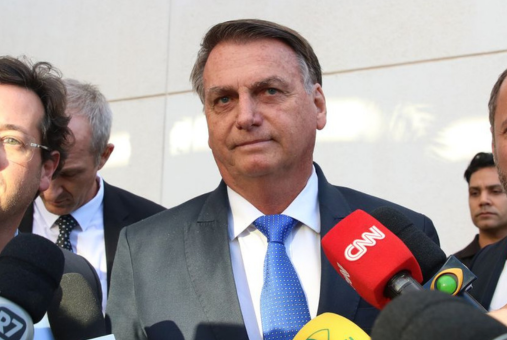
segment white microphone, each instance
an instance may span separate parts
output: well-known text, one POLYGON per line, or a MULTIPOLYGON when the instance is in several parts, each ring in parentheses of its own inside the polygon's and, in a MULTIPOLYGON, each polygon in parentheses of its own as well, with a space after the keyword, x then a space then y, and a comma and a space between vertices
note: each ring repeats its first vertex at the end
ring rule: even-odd
POLYGON ((34 333, 33 322, 31 317, 26 311, 16 304, 0 296, 0 338, 8 340, 29 340, 33 339, 34 333))

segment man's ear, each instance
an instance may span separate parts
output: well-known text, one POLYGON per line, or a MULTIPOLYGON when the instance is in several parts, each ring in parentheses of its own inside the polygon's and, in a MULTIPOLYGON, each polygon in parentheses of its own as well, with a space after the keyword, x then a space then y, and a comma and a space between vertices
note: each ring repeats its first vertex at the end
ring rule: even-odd
POLYGON ((314 104, 316 108, 317 112, 316 121, 316 126, 318 130, 322 130, 325 126, 327 121, 327 112, 325 95, 324 94, 322 88, 320 84, 314 84, 313 94, 314 96, 314 104))
POLYGON ((41 169, 41 175, 40 179, 39 192, 45 191, 49 188, 53 175, 55 171, 58 166, 60 159, 60 153, 57 151, 52 151, 49 159, 43 161, 41 169))
POLYGON ((110 156, 114 149, 114 144, 110 143, 108 143, 105 149, 100 158, 98 169, 99 170, 105 165, 110 156))

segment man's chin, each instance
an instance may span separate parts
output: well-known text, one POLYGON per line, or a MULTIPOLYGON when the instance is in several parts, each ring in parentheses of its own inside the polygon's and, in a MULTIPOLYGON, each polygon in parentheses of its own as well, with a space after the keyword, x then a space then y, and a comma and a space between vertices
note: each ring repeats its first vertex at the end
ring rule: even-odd
POLYGON ((72 210, 71 208, 66 205, 54 203, 46 201, 43 200, 46 210, 47 210, 51 213, 57 215, 65 215, 69 214, 72 210))

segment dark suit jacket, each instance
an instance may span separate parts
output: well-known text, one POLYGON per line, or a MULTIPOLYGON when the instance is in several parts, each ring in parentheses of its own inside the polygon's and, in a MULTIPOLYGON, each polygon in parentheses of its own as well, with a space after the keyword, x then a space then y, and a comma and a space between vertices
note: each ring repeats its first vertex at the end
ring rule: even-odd
POLYGON ((479 235, 477 234, 474 238, 472 242, 463 249, 454 254, 459 260, 469 268, 474 257, 479 251, 481 248, 479 244, 479 235))
MULTIPOLYGON (((107 267, 108 287, 109 287, 113 262, 116 251, 117 244, 120 231, 123 227, 134 223, 164 210, 165 208, 153 202, 117 187, 107 184, 104 180, 104 197, 103 199, 104 209, 103 213, 104 217, 104 233, 107 267)), ((33 224, 33 205, 30 205, 26 212, 20 225, 19 230, 23 232, 31 233, 33 224)))
POLYGON ((480 250, 474 258, 469 269, 477 276, 477 280, 473 282, 473 289, 469 292, 488 310, 500 276, 504 267, 507 256, 507 237, 493 244, 487 246, 480 250))
MULTIPOLYGON (((248 339, 237 295, 231 262, 228 233, 228 200, 226 186, 223 181, 215 191, 201 196, 122 230, 117 251, 108 303, 106 320, 118 340, 206 339, 237 340, 248 339)), ((319 199, 322 237, 337 223, 356 209, 362 209, 368 212, 380 206, 391 206, 402 212, 438 244, 438 237, 431 221, 425 216, 381 199, 346 188, 333 186, 328 183, 319 167, 315 164, 319 181, 319 199)), ((369 332, 379 311, 367 303, 338 275, 322 253, 321 287, 318 313, 331 312, 342 315, 369 332)))

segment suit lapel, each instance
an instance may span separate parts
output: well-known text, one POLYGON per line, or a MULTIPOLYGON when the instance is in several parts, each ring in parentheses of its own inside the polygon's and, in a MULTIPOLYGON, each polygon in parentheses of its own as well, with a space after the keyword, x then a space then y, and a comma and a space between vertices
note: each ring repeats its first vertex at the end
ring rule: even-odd
POLYGON ((128 210, 124 208, 116 194, 112 189, 111 186, 104 181, 103 213, 104 233, 104 238, 106 255, 108 288, 109 288, 113 262, 116 251, 119 234, 123 226, 128 224, 122 223, 128 218, 129 214, 128 210))
POLYGON ((218 339, 248 339, 239 303, 232 269, 228 230, 228 199, 225 185, 223 181, 218 188, 207 199, 195 223, 190 224, 185 231, 185 255, 190 276, 197 295, 209 322, 211 328, 218 339))
MULTIPOLYGON (((348 284, 339 275, 328 261, 322 249, 321 250, 321 287, 318 314, 326 312, 332 312, 353 320, 359 304, 360 298, 348 284)), ((351 212, 349 205, 338 189, 328 183, 322 171, 318 165, 314 164, 317 172, 319 189, 319 201, 321 220, 321 238, 339 222, 351 212)))

